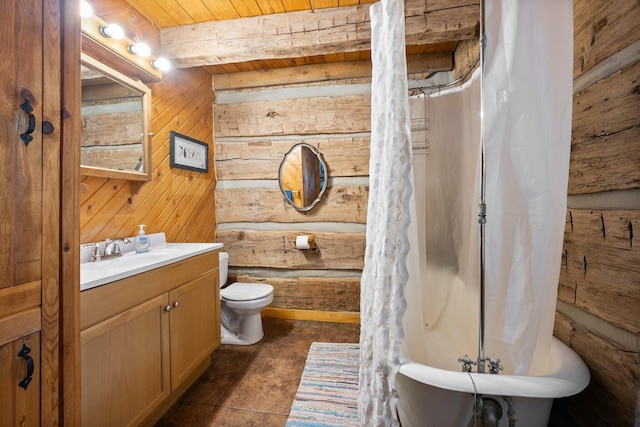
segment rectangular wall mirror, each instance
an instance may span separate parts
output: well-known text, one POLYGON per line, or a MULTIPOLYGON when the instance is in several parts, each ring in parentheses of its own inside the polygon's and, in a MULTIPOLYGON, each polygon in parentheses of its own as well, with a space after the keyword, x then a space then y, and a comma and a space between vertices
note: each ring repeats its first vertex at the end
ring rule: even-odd
POLYGON ((150 120, 151 92, 147 86, 122 74, 87 55, 82 53, 81 76, 82 80, 81 91, 81 175, 145 181, 151 180, 150 120))

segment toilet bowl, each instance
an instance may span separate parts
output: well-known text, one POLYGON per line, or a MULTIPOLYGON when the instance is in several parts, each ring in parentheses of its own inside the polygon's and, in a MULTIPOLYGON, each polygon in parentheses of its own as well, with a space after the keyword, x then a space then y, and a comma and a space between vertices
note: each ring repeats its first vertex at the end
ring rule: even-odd
POLYGON ((264 337, 261 315, 262 310, 273 301, 273 286, 262 283, 241 283, 235 282, 225 287, 228 271, 228 252, 219 252, 221 314, 221 344, 250 345, 258 342, 264 337))

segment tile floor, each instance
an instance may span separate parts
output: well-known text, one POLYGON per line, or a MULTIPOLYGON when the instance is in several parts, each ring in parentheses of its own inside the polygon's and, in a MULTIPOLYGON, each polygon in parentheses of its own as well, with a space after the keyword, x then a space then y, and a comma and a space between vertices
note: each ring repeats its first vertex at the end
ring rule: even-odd
POLYGON ((238 346, 222 345, 212 354, 212 365, 165 415, 155 427, 191 427, 218 426, 247 427, 251 426, 270 427, 284 427, 304 368, 309 347, 312 342, 350 342, 355 343, 359 341, 359 325, 350 324, 304 321, 265 318, 262 323, 266 335, 260 343, 250 346, 238 346))

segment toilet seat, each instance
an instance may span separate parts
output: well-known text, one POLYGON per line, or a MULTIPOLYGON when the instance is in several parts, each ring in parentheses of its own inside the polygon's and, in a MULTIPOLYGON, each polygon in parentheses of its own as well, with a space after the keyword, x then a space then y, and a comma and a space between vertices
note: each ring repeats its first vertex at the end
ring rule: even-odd
POLYGON ((273 293, 273 287, 270 285, 262 283, 241 283, 235 282, 230 285, 220 290, 220 294, 223 299, 231 301, 249 301, 261 299, 267 297, 273 293))

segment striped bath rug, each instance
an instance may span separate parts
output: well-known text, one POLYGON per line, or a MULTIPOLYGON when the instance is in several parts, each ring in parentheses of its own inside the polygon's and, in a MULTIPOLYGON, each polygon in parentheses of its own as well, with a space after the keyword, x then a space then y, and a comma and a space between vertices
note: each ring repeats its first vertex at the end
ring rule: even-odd
POLYGON ((359 344, 325 343, 313 342, 310 348, 298 390, 295 396, 287 422, 285 427, 344 426, 358 426, 359 422, 357 402, 358 398, 359 364, 359 344))

